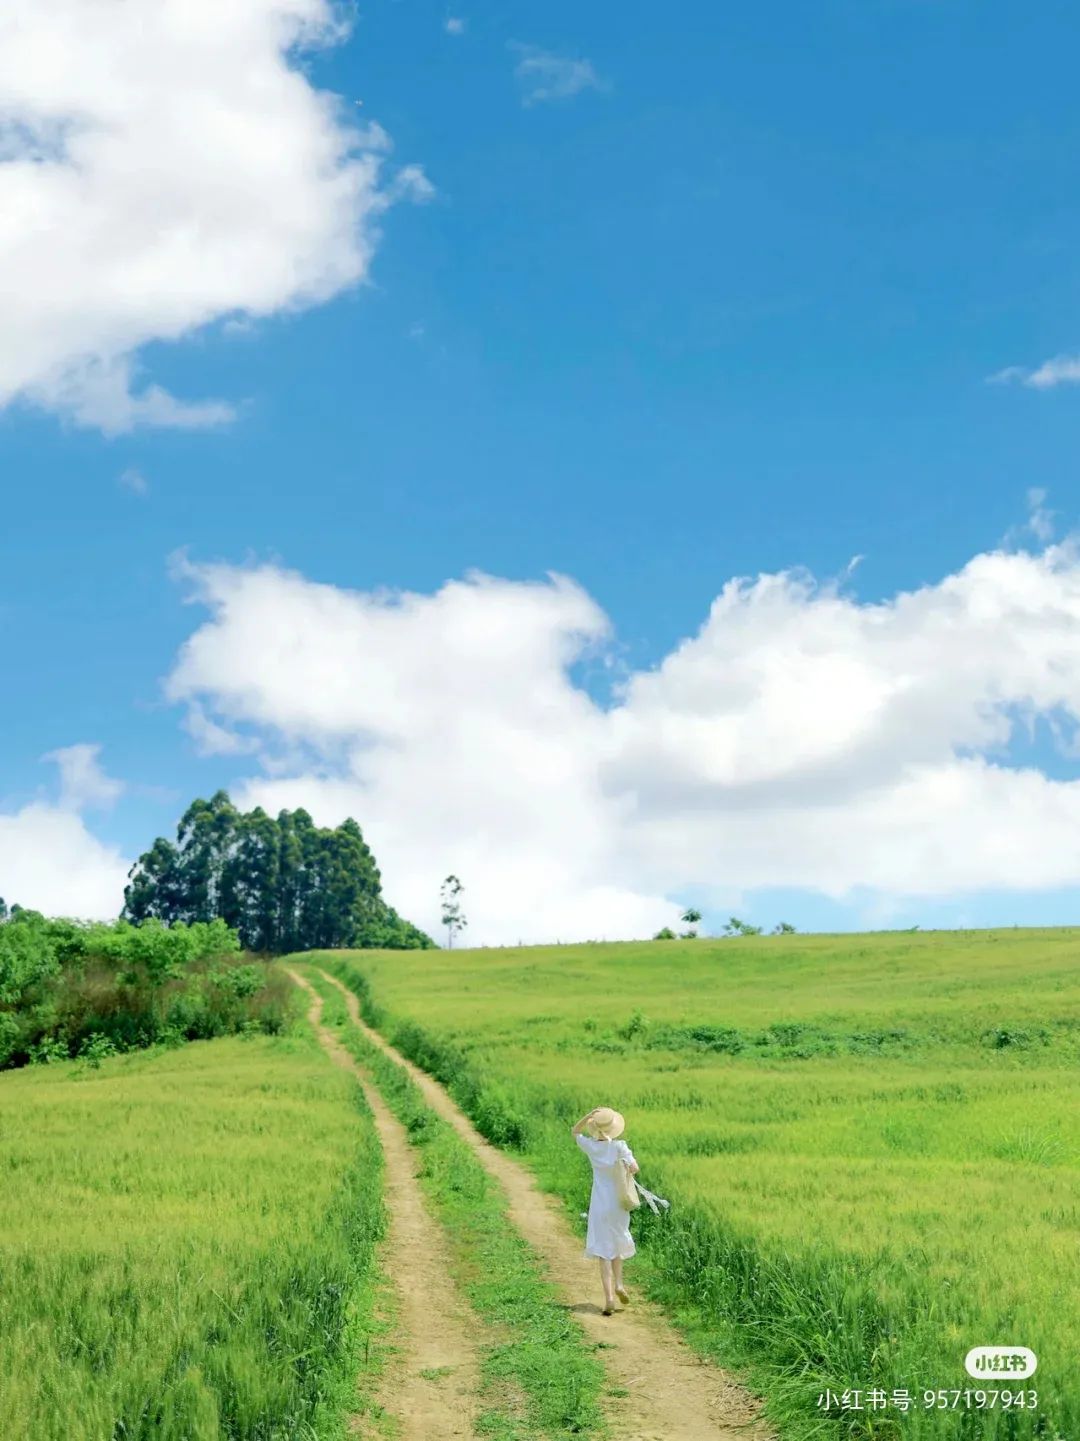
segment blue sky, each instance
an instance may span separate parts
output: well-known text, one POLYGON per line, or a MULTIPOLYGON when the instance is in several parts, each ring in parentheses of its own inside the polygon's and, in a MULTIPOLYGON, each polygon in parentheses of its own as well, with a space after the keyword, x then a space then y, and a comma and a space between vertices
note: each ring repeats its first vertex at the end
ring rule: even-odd
MULTIPOLYGON (((730 912, 818 927, 1064 922, 1076 918, 1080 863, 1006 868, 988 854, 939 890, 931 863, 886 880, 909 832, 873 808, 912 766, 975 756, 1046 779, 1029 805, 1005 787, 939 817, 929 801, 924 825, 966 846, 960 813, 998 816, 1001 849, 1080 843, 1075 760, 1039 714, 1070 718, 1080 704, 1072 558, 1054 552, 1076 527, 1080 395, 1065 366, 1040 383, 1039 366, 1080 352, 1079 207, 1073 175, 1080 116, 1072 70, 1080 23, 1071 7, 888 0, 731 7, 438 6, 395 0, 364 5, 339 43, 279 58, 269 24, 280 10, 318 16, 319 4, 265 2, 267 28, 206 42, 222 59, 220 79, 171 74, 168 27, 149 31, 139 65, 169 74, 176 102, 215 82, 230 103, 245 64, 298 68, 305 94, 342 97, 327 133, 376 122, 380 213, 337 217, 301 256, 287 225, 327 198, 274 163, 293 110, 253 115, 251 141, 267 171, 229 235, 257 267, 262 242, 282 248, 280 270, 342 271, 355 234, 365 253, 316 300, 276 278, 256 302, 236 279, 184 312, 185 274, 171 268, 149 300, 130 298, 159 256, 128 251, 130 194, 101 179, 101 205, 117 205, 121 288, 74 253, 54 306, 27 303, 0 378, 0 457, 5 493, 0 602, 8 702, 0 713, 0 892, 62 909, 63 889, 37 811, 67 808, 66 844, 95 846, 80 904, 107 909, 117 867, 172 826, 188 799, 223 784, 252 799, 301 801, 329 820, 344 796, 371 837, 391 892, 429 920, 422 897, 466 855, 477 916, 497 883, 512 897, 473 938, 504 938, 537 910, 529 879, 562 844, 522 796, 523 874, 511 878, 485 857, 485 816, 463 805, 414 837, 392 809, 408 798, 341 754, 350 736, 394 747, 393 717, 283 720, 258 690, 273 651, 235 689, 204 670, 170 700, 164 685, 192 633, 236 619, 201 567, 265 568, 354 594, 401 590, 432 598, 476 569, 510 588, 564 574, 607 616, 611 631, 594 655, 573 659, 551 719, 577 760, 575 685, 602 707, 701 630, 727 582, 805 569, 864 615, 908 592, 936 597, 979 556, 1010 556, 1000 593, 1047 587, 1039 606, 1070 620, 1037 669, 1004 673, 993 654, 925 744, 897 741, 853 801, 870 835, 821 882, 782 848, 766 857, 768 824, 755 812, 752 868, 743 873, 717 838, 714 862, 659 864, 680 813, 667 802, 625 846, 608 816, 581 903, 542 910, 554 928, 581 929, 594 896, 598 928, 631 932, 699 893, 714 925, 730 912), (132 385, 234 408, 227 424, 169 423, 85 403, 87 356, 132 367, 132 385), (100 745, 97 764, 124 786, 116 795, 59 797, 53 750, 100 745), (213 754, 183 726, 192 703, 247 738, 213 754), (990 741, 977 718, 1000 706, 1034 708, 1033 730, 990 741), (66 306, 76 318, 56 343, 52 315, 66 306), (858 852, 881 841, 879 861, 863 874, 858 852), (47 333, 39 369, 23 360, 47 333), (1007 806, 1025 813, 1010 843, 1007 806)), ((156 166, 171 181, 193 294, 213 270, 221 195, 199 188, 166 146, 127 170, 132 193, 156 166)), ((98 104, 0 69, 0 113, 37 128, 98 104)), ((700 760, 692 826, 708 811, 718 839, 744 814, 737 746, 725 780, 709 758, 719 730, 700 760)), ((838 824, 836 787, 807 801, 805 777, 787 777, 810 838, 818 805, 838 824)), ((726 647, 699 658, 717 727, 736 702, 718 692, 726 647)), ((34 273, 27 245, 9 276, 47 294, 65 257, 34 273)), ((1002 649, 1030 652, 1033 619, 1002 610, 1002 649)), ((926 659, 934 625, 917 640, 926 694, 946 689, 926 659)), ((367 684, 366 656, 349 639, 336 662, 367 684)), ((482 637, 470 651, 475 695, 490 679, 482 637)), ((667 764, 650 750, 667 721, 634 751, 653 777, 667 764)), ((110 124, 140 129, 135 101, 108 111, 110 124)), ((64 0, 74 46, 83 0, 64 0)), ((222 168, 222 194, 253 171, 222 168)))

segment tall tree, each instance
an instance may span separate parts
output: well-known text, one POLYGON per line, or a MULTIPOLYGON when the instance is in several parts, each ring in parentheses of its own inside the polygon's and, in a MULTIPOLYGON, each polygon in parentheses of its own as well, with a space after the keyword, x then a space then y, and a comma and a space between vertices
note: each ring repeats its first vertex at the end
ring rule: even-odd
POLYGON ((249 948, 260 952, 274 950, 278 939, 277 922, 277 894, 279 875, 280 840, 277 824, 260 806, 251 812, 238 816, 235 841, 224 868, 222 887, 221 912, 240 933, 249 938, 249 948))
POLYGON ((440 895, 442 914, 442 923, 447 928, 448 948, 452 948, 455 936, 468 925, 468 921, 462 912, 460 897, 465 889, 456 875, 452 874, 447 876, 442 885, 440 895))
POLYGON ((245 948, 276 953, 317 948, 352 947, 427 948, 435 943, 400 916, 382 899, 380 874, 359 825, 351 818, 335 829, 317 828, 306 810, 282 811, 274 819, 260 808, 241 814, 223 790, 208 800, 195 800, 179 821, 176 844, 159 837, 131 870, 125 894, 125 916, 133 920, 206 921, 219 917, 237 930, 245 948))
POLYGON ((233 925, 233 919, 223 915, 225 869, 231 849, 235 842, 239 816, 225 791, 219 789, 208 802, 199 798, 191 804, 180 821, 177 837, 184 913, 176 918, 189 922, 207 922, 219 915, 233 925))
POLYGON ((129 883, 125 890, 125 917, 137 923, 154 916, 170 921, 181 919, 182 897, 179 850, 171 841, 159 837, 148 852, 144 853, 129 874, 129 883))

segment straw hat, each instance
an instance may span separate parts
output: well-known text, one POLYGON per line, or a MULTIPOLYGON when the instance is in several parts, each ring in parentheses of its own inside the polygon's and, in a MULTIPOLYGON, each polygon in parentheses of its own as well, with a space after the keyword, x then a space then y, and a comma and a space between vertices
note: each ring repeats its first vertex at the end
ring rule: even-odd
POLYGON ((621 1113, 609 1107, 598 1107, 593 1111, 588 1124, 588 1128, 591 1134, 600 1139, 614 1140, 621 1135, 625 1127, 625 1120, 621 1113))

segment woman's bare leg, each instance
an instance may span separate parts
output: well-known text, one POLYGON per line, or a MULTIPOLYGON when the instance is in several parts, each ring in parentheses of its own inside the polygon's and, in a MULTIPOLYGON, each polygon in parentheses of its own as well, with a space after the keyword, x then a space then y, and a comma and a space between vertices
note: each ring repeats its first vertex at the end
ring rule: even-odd
POLYGON ((623 1264, 623 1258, 619 1257, 612 1260, 612 1276, 614 1289, 617 1294, 625 1291, 622 1268, 623 1264))
POLYGON ((605 1309, 610 1311, 614 1309, 615 1300, 612 1282, 612 1264, 611 1260, 600 1259, 599 1263, 605 1302, 605 1309))

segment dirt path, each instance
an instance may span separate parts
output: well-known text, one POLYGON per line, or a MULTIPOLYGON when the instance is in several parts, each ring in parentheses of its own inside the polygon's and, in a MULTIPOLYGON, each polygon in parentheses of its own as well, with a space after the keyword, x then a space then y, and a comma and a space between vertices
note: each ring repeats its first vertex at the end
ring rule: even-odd
MULTIPOLYGON (((469 1338, 476 1333, 474 1319, 452 1285, 450 1258, 444 1235, 425 1207, 416 1173, 416 1156, 401 1126, 363 1072, 329 1029, 321 1024, 322 1000, 308 981, 288 967, 286 972, 312 997, 308 1016, 331 1059, 357 1076, 373 1114, 384 1157, 389 1224, 381 1258, 397 1296, 396 1353, 387 1366, 380 1388, 379 1403, 399 1421, 398 1441, 448 1441, 472 1436, 478 1380, 477 1354, 469 1338), (423 1373, 437 1370, 444 1374, 426 1379, 423 1373)), ((362 1417, 353 1417, 349 1430, 358 1437, 377 1434, 362 1417)))
POLYGON ((433 1109, 469 1143, 488 1172, 500 1182, 507 1194, 512 1221, 546 1264, 548 1274, 566 1305, 578 1316, 589 1338, 605 1346, 602 1355, 612 1387, 627 1394, 605 1402, 614 1434, 624 1441, 770 1441, 775 1435, 758 1416, 759 1402, 727 1372, 698 1358, 674 1330, 659 1309, 634 1296, 631 1306, 606 1319, 595 1299, 600 1287, 597 1263, 583 1259, 581 1239, 572 1234, 559 1202, 539 1190, 527 1168, 484 1140, 439 1084, 408 1061, 362 1020, 356 995, 325 971, 319 972, 343 993, 352 1020, 372 1042, 406 1068, 433 1109))

